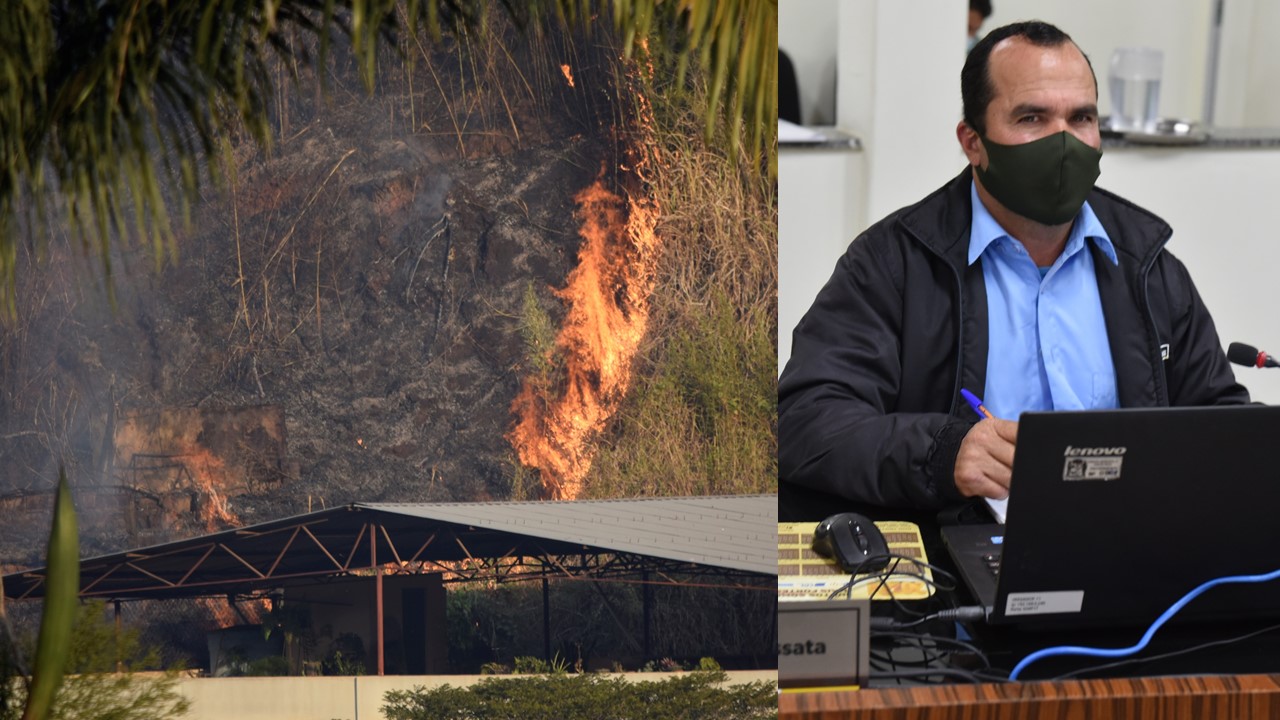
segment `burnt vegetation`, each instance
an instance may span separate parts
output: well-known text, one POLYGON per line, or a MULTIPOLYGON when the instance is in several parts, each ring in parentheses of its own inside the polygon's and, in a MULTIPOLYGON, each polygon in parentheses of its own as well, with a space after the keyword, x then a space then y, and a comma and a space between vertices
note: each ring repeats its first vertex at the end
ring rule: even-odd
POLYGON ((530 375, 552 392, 564 385, 569 359, 553 338, 567 312, 559 291, 578 262, 582 216, 574 194, 598 180, 614 194, 655 203, 660 245, 646 328, 635 357, 625 399, 591 441, 582 497, 772 492, 776 476, 775 376, 776 197, 766 171, 703 140, 702 79, 691 71, 678 101, 672 101, 673 68, 625 60, 603 24, 591 35, 535 27, 524 32, 496 16, 478 29, 382 50, 373 94, 364 92, 353 57, 335 44, 321 75, 283 63, 274 66, 272 147, 264 151, 246 135, 230 139, 223 190, 209 189, 177 236, 177 258, 157 267, 149 250, 120 238, 112 244, 112 277, 56 225, 46 242, 18 246, 15 314, 0 331, 0 503, 15 520, 0 528, 0 558, 19 565, 39 562, 29 538, 42 533, 59 462, 66 463, 82 515, 86 556, 355 501, 465 501, 545 497, 538 472, 521 466, 504 434, 513 426, 512 400, 530 375), (141 438, 121 439, 139 416, 161 417, 141 438))

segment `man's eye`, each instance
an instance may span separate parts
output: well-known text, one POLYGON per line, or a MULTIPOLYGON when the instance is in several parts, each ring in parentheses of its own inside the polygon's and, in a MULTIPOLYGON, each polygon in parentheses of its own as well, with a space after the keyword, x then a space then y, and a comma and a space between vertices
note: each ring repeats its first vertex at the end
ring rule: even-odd
POLYGON ((1039 120, 1039 116, 1033 115, 1026 115, 1018 118, 1017 123, 1034 123, 1039 120))

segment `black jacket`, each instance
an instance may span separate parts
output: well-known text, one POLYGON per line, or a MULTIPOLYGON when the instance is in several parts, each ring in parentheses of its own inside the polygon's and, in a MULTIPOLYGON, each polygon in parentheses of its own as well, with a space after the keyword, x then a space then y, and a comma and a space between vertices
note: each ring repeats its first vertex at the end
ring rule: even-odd
MULTIPOLYGON (((962 501, 954 483, 954 465, 960 442, 977 418, 959 395, 959 388, 985 388, 988 340, 986 296, 981 263, 966 265, 971 218, 970 175, 968 169, 940 190, 874 225, 853 242, 793 334, 792 355, 779 381, 780 506, 812 491, 883 507, 935 509, 962 501)), ((1120 261, 1116 267, 1090 243, 1116 372, 1118 399, 1122 407, 1248 403, 1247 390, 1235 382, 1210 317, 1184 265, 1163 248, 1172 231, 1163 220, 1109 192, 1096 188, 1087 199, 1113 242, 1120 261)))

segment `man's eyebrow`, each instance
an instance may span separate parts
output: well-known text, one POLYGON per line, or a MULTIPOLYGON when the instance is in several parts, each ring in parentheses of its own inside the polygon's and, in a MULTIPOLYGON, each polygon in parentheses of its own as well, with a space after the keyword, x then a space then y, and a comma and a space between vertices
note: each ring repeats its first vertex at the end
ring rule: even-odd
MULTIPOLYGON (((1015 117, 1029 114, 1033 115, 1048 114, 1051 110, 1046 106, 1027 103, 1016 105, 1010 112, 1010 116, 1015 117)), ((1086 104, 1072 108, 1071 115, 1085 114, 1096 115, 1098 111, 1096 103, 1086 104)))
POLYGON ((1048 108, 1045 106, 1024 103, 1016 106, 1010 111, 1010 116, 1018 116, 1030 114, 1036 115, 1048 113, 1048 108))

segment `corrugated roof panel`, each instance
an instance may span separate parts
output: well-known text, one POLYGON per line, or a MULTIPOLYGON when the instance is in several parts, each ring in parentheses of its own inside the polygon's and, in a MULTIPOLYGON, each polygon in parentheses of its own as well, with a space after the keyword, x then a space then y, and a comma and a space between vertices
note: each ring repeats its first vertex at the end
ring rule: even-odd
MULTIPOLYGON (((469 546, 488 557, 501 557, 520 548, 550 552, 616 552, 764 575, 777 575, 776 495, 543 502, 384 504, 348 505, 188 539, 81 560, 82 585, 103 597, 164 597, 232 590, 276 581, 278 577, 308 576, 348 567, 366 567, 377 545, 367 542, 367 527, 382 524, 386 547, 376 552, 396 552, 392 536, 410 544, 404 551, 422 553, 423 559, 450 559, 469 546), (454 541, 426 550, 439 529, 454 525, 454 541), (298 542, 291 539, 306 527, 298 542)), ((6 574, 3 587, 9 597, 40 596, 43 586, 43 568, 6 574)))
POLYGON ((361 508, 593 546, 618 551, 765 574, 777 574, 776 495, 569 501, 458 503, 361 503, 361 508))

